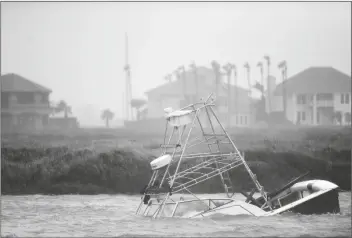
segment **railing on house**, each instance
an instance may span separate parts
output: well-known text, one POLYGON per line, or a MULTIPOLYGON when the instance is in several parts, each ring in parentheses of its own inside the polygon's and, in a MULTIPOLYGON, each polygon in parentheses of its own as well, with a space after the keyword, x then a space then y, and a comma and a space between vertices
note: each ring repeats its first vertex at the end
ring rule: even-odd
MULTIPOLYGON (((318 107, 333 107, 334 103, 334 101, 332 100, 316 100, 315 105, 318 107)), ((309 105, 312 106, 314 105, 314 101, 312 99, 310 102, 309 100, 309 105)))

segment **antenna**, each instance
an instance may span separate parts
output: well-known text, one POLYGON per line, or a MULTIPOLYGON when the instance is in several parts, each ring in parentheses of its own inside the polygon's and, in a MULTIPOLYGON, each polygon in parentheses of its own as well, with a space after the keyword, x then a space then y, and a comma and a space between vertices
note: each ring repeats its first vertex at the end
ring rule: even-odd
POLYGON ((125 115, 124 116, 125 106, 125 94, 126 93, 122 92, 122 111, 121 115, 122 119, 123 119, 125 115))
POLYGON ((126 90, 125 94, 126 112, 126 120, 132 119, 132 111, 130 103, 131 103, 132 94, 131 77, 130 66, 128 62, 128 36, 126 31, 125 36, 125 65, 124 69, 126 73, 126 90))

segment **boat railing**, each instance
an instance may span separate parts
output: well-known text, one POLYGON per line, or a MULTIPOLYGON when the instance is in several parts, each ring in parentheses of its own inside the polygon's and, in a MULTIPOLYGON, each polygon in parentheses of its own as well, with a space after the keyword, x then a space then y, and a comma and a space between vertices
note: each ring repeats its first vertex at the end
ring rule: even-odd
POLYGON ((180 192, 184 190, 207 180, 214 177, 219 175, 220 174, 228 171, 232 169, 241 165, 242 164, 242 160, 238 160, 226 165, 219 169, 216 169, 207 174, 205 174, 179 185, 177 185, 173 188, 173 192, 176 193, 180 192))
MULTIPOLYGON (((181 206, 185 205, 190 204, 194 205, 193 210, 197 212, 197 214, 219 207, 234 201, 233 199, 227 198, 213 198, 215 199, 207 198, 200 198, 196 199, 192 199, 173 201, 168 201, 164 203, 165 208, 162 216, 167 217, 182 216, 182 213, 189 212, 193 209, 185 206, 183 210, 181 206)), ((156 213, 162 202, 161 200, 151 200, 144 210, 143 213, 144 216, 152 216, 156 213)))

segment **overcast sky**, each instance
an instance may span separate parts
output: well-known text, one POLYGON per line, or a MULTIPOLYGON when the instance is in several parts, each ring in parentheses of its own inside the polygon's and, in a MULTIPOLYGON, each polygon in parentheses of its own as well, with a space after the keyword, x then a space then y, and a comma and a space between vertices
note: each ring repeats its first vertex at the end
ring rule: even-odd
POLYGON ((289 77, 311 66, 331 66, 349 75, 351 71, 351 3, 304 3, 300 2, 230 3, 187 3, 181 2, 161 3, 71 2, 2 2, 1 7, 1 73, 16 73, 52 89, 52 100, 63 99, 73 106, 73 111, 83 125, 103 123, 100 119, 100 109, 109 108, 120 118, 122 109, 122 93, 125 89, 124 60, 125 33, 128 31, 133 97, 143 97, 145 91, 163 83, 165 75, 181 65, 189 65, 193 60, 199 65, 210 66, 211 60, 216 60, 220 63, 232 62, 240 68, 239 75, 240 84, 246 87, 243 64, 248 61, 252 67, 252 81, 259 79, 259 70, 255 65, 266 54, 270 55, 272 62, 271 70, 275 76, 280 76, 276 65, 282 60, 287 60, 289 77))

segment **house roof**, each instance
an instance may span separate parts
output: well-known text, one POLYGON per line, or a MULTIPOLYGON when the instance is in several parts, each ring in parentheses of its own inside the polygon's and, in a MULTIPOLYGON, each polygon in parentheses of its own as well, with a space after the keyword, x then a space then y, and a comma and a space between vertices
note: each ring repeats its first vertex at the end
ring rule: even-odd
MULTIPOLYGON (((331 67, 311 67, 287 79, 284 83, 286 92, 289 94, 296 93, 320 93, 351 92, 351 77, 331 67)), ((279 83, 274 91, 274 95, 278 96, 282 95, 283 91, 283 84, 279 83)))
MULTIPOLYGON (((215 74, 213 70, 206 67, 200 66, 202 67, 197 67, 198 89, 198 93, 206 92, 215 91, 213 82, 215 79, 215 74)), ((171 82, 167 82, 155 88, 151 89, 146 92, 147 95, 155 94, 160 95, 164 95, 166 94, 172 96, 179 95, 183 95, 183 82, 182 78, 171 82)), ((186 90, 185 94, 189 95, 193 95, 196 91, 195 74, 191 70, 187 70, 185 78, 186 86, 186 90)), ((240 91, 244 93, 248 93, 248 90, 237 86, 231 85, 231 91, 240 91)), ((219 86, 218 90, 220 95, 227 93, 227 82, 224 86, 219 86)))
POLYGON ((49 89, 19 75, 17 74, 11 73, 9 74, 1 75, 1 92, 41 92, 50 93, 53 91, 49 89))

